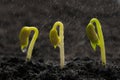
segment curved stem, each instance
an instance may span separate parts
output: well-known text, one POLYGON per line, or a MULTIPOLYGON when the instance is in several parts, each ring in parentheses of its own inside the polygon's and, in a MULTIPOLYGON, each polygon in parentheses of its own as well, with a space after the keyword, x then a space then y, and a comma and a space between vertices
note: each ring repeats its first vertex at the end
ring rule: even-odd
POLYGON ((58 22, 55 23, 53 27, 53 28, 57 29, 58 26, 59 28, 59 32, 60 42, 58 46, 59 46, 60 50, 60 64, 61 70, 64 66, 65 59, 64 54, 64 27, 62 23, 58 21, 58 22))
POLYGON ((30 61, 32 54, 33 48, 37 38, 39 33, 38 29, 34 27, 30 27, 29 29, 30 31, 34 31, 34 33, 33 37, 31 41, 27 52, 26 61, 30 61))
POLYGON ((106 65, 106 59, 105 48, 103 35, 100 22, 99 23, 98 19, 94 18, 89 22, 93 24, 94 22, 96 24, 98 35, 100 42, 98 45, 100 47, 101 53, 102 64, 105 65, 106 65))

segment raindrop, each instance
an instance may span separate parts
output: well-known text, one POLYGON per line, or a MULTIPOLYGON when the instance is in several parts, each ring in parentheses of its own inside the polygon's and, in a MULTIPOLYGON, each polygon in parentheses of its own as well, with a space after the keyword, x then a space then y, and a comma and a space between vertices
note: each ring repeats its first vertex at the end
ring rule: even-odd
POLYGON ((27 48, 26 47, 22 49, 21 49, 23 53, 27 52, 27 48))

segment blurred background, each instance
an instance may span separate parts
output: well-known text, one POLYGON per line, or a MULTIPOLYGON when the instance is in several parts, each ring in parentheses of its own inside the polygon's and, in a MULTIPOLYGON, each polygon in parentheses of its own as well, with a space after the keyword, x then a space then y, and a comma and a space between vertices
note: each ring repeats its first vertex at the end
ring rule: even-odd
MULTIPOLYGON (((0 0, 0 56, 7 56, 5 57, 14 56, 24 58, 25 58, 26 54, 21 52, 19 40, 19 33, 22 27, 25 26, 35 26, 39 29, 40 33, 35 45, 33 52, 33 56, 32 59, 35 60, 40 59, 44 59, 46 63, 47 62, 52 62, 53 60, 57 62, 59 62, 59 48, 55 49, 54 48, 51 44, 49 40, 49 32, 53 25, 56 21, 62 21, 64 25, 64 33, 65 53, 65 57, 66 61, 68 61, 76 57, 89 57, 100 61, 100 54, 99 49, 98 47, 96 52, 93 51, 91 47, 88 39, 86 35, 85 29, 91 18, 95 17, 98 18, 101 23, 105 41, 107 60, 108 63, 119 64, 120 58, 120 0, 0 0)), ((31 40, 33 33, 32 33, 30 37, 30 41, 31 40)))

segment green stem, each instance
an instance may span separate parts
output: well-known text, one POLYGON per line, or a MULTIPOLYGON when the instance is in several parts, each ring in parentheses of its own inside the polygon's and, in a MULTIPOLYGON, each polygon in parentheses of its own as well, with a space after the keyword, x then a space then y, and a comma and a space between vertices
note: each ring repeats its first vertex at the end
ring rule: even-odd
POLYGON ((37 38, 39 33, 38 29, 34 27, 30 27, 29 29, 30 31, 34 31, 34 33, 33 37, 31 41, 27 52, 26 61, 30 61, 32 54, 33 48, 37 38))
POLYGON ((98 45, 100 47, 101 53, 102 64, 105 65, 106 65, 106 59, 105 48, 103 35, 100 22, 99 23, 98 19, 94 18, 89 22, 93 24, 94 22, 96 24, 98 35, 100 41, 98 45))
POLYGON ((60 42, 58 46, 59 46, 60 50, 60 65, 61 69, 64 68, 65 57, 64 56, 64 28, 62 23, 58 21, 58 22, 55 23, 53 27, 53 28, 57 29, 58 26, 59 28, 59 32, 60 42))

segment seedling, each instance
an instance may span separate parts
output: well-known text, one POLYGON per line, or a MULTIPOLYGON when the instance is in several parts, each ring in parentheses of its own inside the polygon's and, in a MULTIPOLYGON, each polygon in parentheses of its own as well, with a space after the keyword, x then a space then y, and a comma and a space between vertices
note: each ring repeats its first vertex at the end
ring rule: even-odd
POLYGON ((28 51, 27 52, 26 60, 27 62, 31 60, 31 59, 33 48, 37 38, 38 38, 39 31, 38 30, 36 27, 30 27, 24 26, 21 30, 19 36, 21 48, 22 52, 26 52, 27 49, 28 46, 28 51), (29 38, 31 31, 34 31, 34 34, 32 39, 30 43, 30 45, 29 42, 29 38), (29 48, 28 45, 28 43, 29 45, 29 48))
POLYGON ((89 24, 87 25, 86 32, 89 39, 92 47, 95 52, 96 50, 96 46, 99 46, 100 47, 101 55, 102 65, 105 66, 106 64, 106 56, 105 49, 104 40, 103 33, 101 27, 101 25, 98 19, 96 18, 92 18, 94 19, 91 19, 89 24), (95 27, 94 25, 95 22, 95 27), (96 30, 95 28, 96 25, 96 30), (96 31, 97 29, 97 33, 96 31))
POLYGON ((50 31, 49 35, 50 41, 54 46, 55 49, 57 46, 60 48, 60 67, 61 69, 64 68, 64 60, 65 62, 64 57, 64 27, 62 23, 63 22, 57 21, 53 26, 53 27, 50 31), (58 26, 59 28, 59 33, 58 35, 57 28, 58 26))

